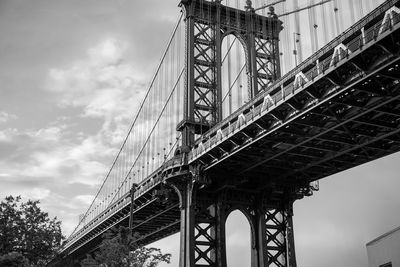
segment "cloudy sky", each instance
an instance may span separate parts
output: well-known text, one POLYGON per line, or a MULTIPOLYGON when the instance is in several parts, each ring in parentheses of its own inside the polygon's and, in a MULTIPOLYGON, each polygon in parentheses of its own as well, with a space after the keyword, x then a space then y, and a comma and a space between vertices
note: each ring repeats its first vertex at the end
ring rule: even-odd
MULTIPOLYGON (((78 215, 85 211, 114 158, 156 66, 179 13, 176 0, 88 0, 84 1, 72 0, 0 0, 0 117, 0 198, 9 195, 21 195, 27 198, 40 199, 43 209, 62 220, 64 233, 68 235, 77 223, 78 215)), ((295 204, 295 231, 297 255, 299 266, 367 266, 365 243, 400 224, 399 167, 400 154, 396 154, 327 178, 321 181, 321 190, 314 195, 295 204)), ((242 214, 235 212, 228 219, 228 266, 239 267, 250 266, 249 253, 248 227, 242 214)), ((173 254, 173 267, 178 263, 178 236, 174 236, 154 244, 173 254)))

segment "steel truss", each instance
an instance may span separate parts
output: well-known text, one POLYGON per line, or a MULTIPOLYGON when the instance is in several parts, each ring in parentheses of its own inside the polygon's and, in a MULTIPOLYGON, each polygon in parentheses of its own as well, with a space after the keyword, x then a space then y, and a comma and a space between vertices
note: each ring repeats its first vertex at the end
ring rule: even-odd
POLYGON ((279 51, 277 50, 279 46, 277 39, 271 40, 259 38, 255 38, 255 42, 257 77, 257 84, 258 90, 263 91, 269 87, 275 81, 280 77, 280 72, 279 51))
POLYGON ((291 266, 295 265, 288 265, 290 260, 293 264, 295 261, 294 252, 294 248, 289 246, 291 236, 292 226, 289 222, 291 219, 291 215, 288 210, 275 208, 266 210, 265 218, 266 244, 266 250, 268 266, 280 267, 291 266))

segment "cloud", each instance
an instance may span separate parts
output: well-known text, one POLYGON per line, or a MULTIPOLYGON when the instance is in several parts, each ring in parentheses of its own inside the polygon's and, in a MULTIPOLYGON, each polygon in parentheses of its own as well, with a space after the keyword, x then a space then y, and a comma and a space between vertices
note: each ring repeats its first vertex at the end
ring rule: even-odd
POLYGON ((104 120, 102 129, 102 133, 113 144, 120 144, 127 131, 128 126, 141 101, 147 88, 144 81, 148 77, 131 63, 126 62, 123 60, 125 52, 129 46, 126 42, 114 39, 107 39, 88 49, 86 58, 82 60, 78 60, 66 67, 62 68, 51 68, 48 73, 47 81, 45 86, 46 90, 54 93, 58 100, 59 106, 64 108, 73 107, 82 109, 81 116, 91 118, 99 118, 104 120))
POLYGON ((28 190, 22 193, 25 197, 36 200, 41 200, 46 198, 49 197, 50 193, 50 191, 49 189, 41 188, 35 188, 28 190))
MULTIPOLYGON (((122 41, 111 39, 106 39, 88 50, 86 59, 74 61, 70 66, 62 68, 50 68, 45 89, 59 94, 59 105, 65 107, 72 106, 84 108, 84 116, 105 117, 111 111, 121 110, 118 106, 127 95, 129 97, 140 91, 145 89, 141 87, 143 85, 138 71, 134 68, 133 64, 123 62, 123 55, 128 45, 122 41)), ((133 109, 128 109, 127 112, 133 109)))
POLYGON ((1 136, 5 136, 0 143, 3 152, 0 157, 3 155, 3 159, 0 163, 0 166, 4 173, 10 176, 21 178, 25 177, 33 179, 40 177, 46 177, 58 182, 67 183, 80 183, 92 185, 97 185, 101 183, 108 167, 117 150, 108 144, 103 143, 103 137, 100 133, 92 136, 86 136, 81 140, 68 139, 63 133, 68 125, 54 126, 55 125, 41 129, 21 131, 14 129, 7 129, 3 131, 1 136))
POLYGON ((0 131, 0 142, 4 143, 9 142, 11 138, 17 130, 18 129, 13 128, 10 128, 0 131))
POLYGON ((17 118, 17 116, 13 114, 10 114, 6 112, 2 111, 0 111, 0 123, 5 123, 9 121, 17 118))
POLYGON ((92 203, 94 196, 92 195, 79 195, 73 198, 81 202, 85 205, 88 206, 92 203))
POLYGON ((22 131, 13 129, 6 129, 7 143, 0 142, 0 152, 5 155, 0 161, 0 165, 2 186, 1 195, 20 195, 25 199, 34 199, 41 200, 44 210, 56 215, 63 220, 63 227, 65 232, 70 233, 77 223, 77 214, 84 213, 94 197, 88 193, 95 194, 99 185, 103 180, 113 158, 116 154, 116 150, 108 145, 103 144, 99 135, 85 136, 82 140, 68 139, 63 133, 68 126, 59 127, 51 126, 43 129, 22 131))
MULTIPOLYGON (((41 199, 48 210, 56 213, 64 222, 64 230, 71 231, 77 223, 77 214, 83 213, 89 206, 99 186, 103 181, 119 148, 131 122, 132 117, 144 95, 146 87, 143 81, 145 76, 136 69, 133 64, 124 61, 124 54, 129 45, 121 40, 111 39, 106 39, 87 50, 87 56, 64 66, 52 67, 48 70, 44 89, 46 93, 50 93, 59 110, 66 110, 65 115, 74 108, 78 113, 73 113, 72 117, 62 115, 40 128, 8 128, 0 131, 0 166, 5 192, 22 195, 26 198, 41 199), (84 131, 80 126, 88 123, 93 124, 84 131), (79 190, 82 186, 86 190, 79 190)), ((12 117, 3 112, 0 117, 5 121, 12 117)))

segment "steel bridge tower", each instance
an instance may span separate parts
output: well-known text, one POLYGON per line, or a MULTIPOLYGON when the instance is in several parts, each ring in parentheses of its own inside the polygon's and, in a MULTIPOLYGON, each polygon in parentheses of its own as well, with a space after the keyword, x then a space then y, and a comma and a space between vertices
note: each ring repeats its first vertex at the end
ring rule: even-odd
MULTIPOLYGON (((294 200, 305 195, 299 189, 284 185, 257 183, 242 189, 241 181, 245 177, 237 177, 225 169, 225 178, 202 172, 201 162, 187 167, 191 171, 185 175, 172 177, 166 182, 177 191, 180 202, 181 218, 180 267, 211 266, 226 267, 225 222, 230 212, 236 209, 242 211, 249 221, 251 232, 251 267, 280 266, 296 266, 292 222, 292 205, 294 200)), ((184 117, 177 127, 183 137, 183 145, 178 153, 186 154, 193 145, 196 138, 202 135, 222 119, 221 86, 221 47, 223 38, 232 33, 244 46, 246 62, 246 71, 251 98, 267 88, 280 77, 279 46, 279 34, 282 29, 282 24, 271 7, 267 16, 257 15, 251 5, 251 1, 247 1, 244 11, 222 5, 220 0, 211 1, 199 0, 182 0, 180 5, 184 13, 186 28, 186 54, 184 117)), ((262 181, 263 177, 255 177, 257 181, 262 181)))
MULTIPOLYGON (((185 63, 183 67, 178 53, 176 68, 180 72, 161 113, 155 115, 157 133, 136 150, 129 150, 133 143, 126 143, 127 157, 117 157, 120 165, 112 165, 113 174, 105 191, 98 191, 105 197, 100 204, 89 208, 86 214, 87 222, 80 223, 63 248, 61 256, 67 260, 78 261, 87 253, 96 252, 102 240, 102 234, 114 226, 127 226, 140 235, 136 241, 141 247, 180 231, 180 267, 226 267, 225 223, 232 210, 240 210, 246 217, 250 226, 252 267, 296 267, 292 216, 294 201, 310 195, 318 188, 317 180, 387 155, 400 151, 400 44, 399 40, 400 20, 400 0, 387 0, 285 75, 280 77, 279 35, 283 26, 272 8, 266 16, 257 14, 248 0, 245 9, 241 10, 222 5, 221 0, 181 0, 180 5, 183 12, 173 36, 180 25, 185 26, 185 51, 181 51, 181 27, 175 41, 179 44, 168 56, 171 60, 159 65, 162 69, 157 84, 147 105, 151 108, 159 102, 150 101, 159 94, 166 96, 165 91, 171 84, 164 76, 173 63, 174 53, 185 52, 185 63), (249 101, 227 117, 221 96, 226 93, 222 75, 222 40, 229 35, 234 35, 244 48, 245 66, 249 101), (162 164, 147 168, 147 174, 135 178, 131 171, 137 162, 137 173, 148 165, 152 155, 169 145, 172 153, 164 154, 162 164), (181 88, 181 77, 185 79, 184 107, 175 108, 183 101, 169 101, 174 96, 181 96, 180 89, 173 95, 176 86, 181 88), (127 163, 136 151, 140 151, 131 167, 127 163), (154 152, 139 154, 144 150, 149 150, 155 143, 154 152), (117 192, 115 199, 110 197, 110 191, 117 192), (174 146, 169 142, 177 138, 174 146)), ((129 133, 126 140, 135 140, 148 134, 129 133)), ((152 109, 147 109, 141 121, 147 122, 152 109)))

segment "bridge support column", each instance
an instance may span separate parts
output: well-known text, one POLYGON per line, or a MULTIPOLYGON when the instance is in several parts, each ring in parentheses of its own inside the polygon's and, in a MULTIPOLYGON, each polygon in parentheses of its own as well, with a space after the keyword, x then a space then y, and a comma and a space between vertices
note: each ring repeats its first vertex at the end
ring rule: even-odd
POLYGON ((225 210, 221 201, 213 195, 205 193, 197 194, 198 185, 193 181, 189 181, 182 184, 179 188, 179 192, 181 200, 181 223, 180 246, 180 267, 204 267, 208 266, 219 267, 226 267, 225 231, 225 221, 226 219, 225 210))
POLYGON ((265 208, 265 207, 258 208, 255 213, 255 222, 254 247, 252 253, 252 267, 296 267, 296 262, 294 244, 293 226, 292 217, 292 202, 289 204, 284 206, 270 207, 265 208))
POLYGON ((277 190, 281 195, 275 196, 270 193, 250 192, 245 190, 228 188, 217 190, 207 190, 207 180, 197 172, 192 170, 192 174, 169 183, 178 194, 180 201, 181 218, 180 235, 180 267, 204 267, 208 266, 219 267, 227 267, 225 226, 227 218, 230 212, 237 209, 243 212, 250 224, 251 232, 251 267, 296 267, 292 216, 293 212, 293 201, 299 197, 281 189, 277 190), (282 200, 277 201, 277 197, 282 200))

